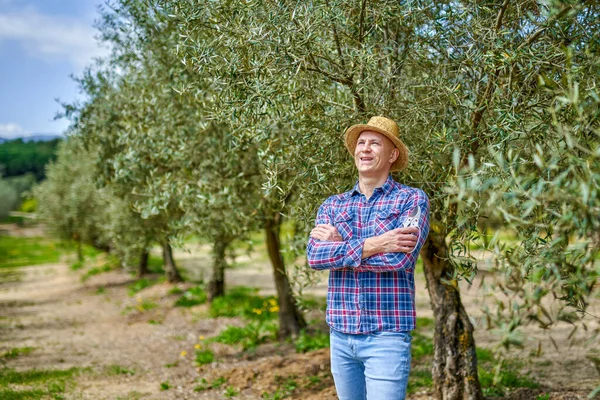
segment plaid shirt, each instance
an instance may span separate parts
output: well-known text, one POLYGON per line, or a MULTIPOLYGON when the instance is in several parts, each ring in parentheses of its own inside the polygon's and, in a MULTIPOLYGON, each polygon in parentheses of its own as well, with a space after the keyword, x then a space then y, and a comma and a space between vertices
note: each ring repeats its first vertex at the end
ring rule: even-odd
POLYGON ((315 224, 331 224, 337 228, 344 240, 338 242, 309 239, 307 251, 308 262, 311 268, 318 270, 330 269, 328 291, 326 320, 329 326, 338 331, 351 334, 366 333, 378 331, 410 331, 415 328, 414 279, 414 267, 421 248, 429 232, 429 203, 427 195, 421 190, 403 185, 388 177, 385 183, 376 189, 368 200, 361 192, 357 183, 351 191, 328 198, 319 209, 315 224), (418 224, 420 232, 416 247, 411 253, 381 253, 362 259, 363 244, 367 238, 380 235, 390 230, 401 227, 408 216, 417 206, 420 212, 418 224))

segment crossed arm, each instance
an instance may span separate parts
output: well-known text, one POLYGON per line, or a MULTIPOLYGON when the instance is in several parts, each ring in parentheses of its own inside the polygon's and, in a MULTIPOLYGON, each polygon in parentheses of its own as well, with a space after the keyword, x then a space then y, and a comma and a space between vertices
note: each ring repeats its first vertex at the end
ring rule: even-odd
POLYGON ((377 236, 366 238, 344 240, 336 227, 332 225, 325 204, 319 211, 315 228, 311 231, 307 251, 307 256, 310 267, 317 270, 351 268, 357 271, 385 272, 413 267, 429 230, 429 222, 428 217, 429 209, 428 202, 425 198, 424 202, 416 205, 421 208, 421 219, 418 227, 404 228, 396 228, 377 236))

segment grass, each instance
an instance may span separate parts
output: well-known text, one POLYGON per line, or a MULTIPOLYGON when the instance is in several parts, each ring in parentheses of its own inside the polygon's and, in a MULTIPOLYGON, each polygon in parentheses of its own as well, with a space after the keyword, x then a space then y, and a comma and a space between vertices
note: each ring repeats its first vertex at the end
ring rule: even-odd
POLYGON ((61 255, 64 251, 56 241, 40 237, 18 237, 4 236, 0 235, 0 268, 5 268, 54 263, 59 262, 61 255))
POLYGON ((277 339, 278 325, 275 321, 253 321, 243 327, 232 326, 228 326, 218 335, 210 340, 211 341, 229 345, 241 345, 244 351, 256 348, 259 345, 277 339))
POLYGON ((204 378, 203 378, 199 381, 199 385, 197 385, 194 389, 195 392, 198 392, 213 389, 217 389, 221 388, 221 386, 227 382, 227 379, 223 377, 219 377, 212 381, 213 382, 209 382, 204 378))
POLYGON ((2 358, 7 359, 13 359, 18 357, 22 355, 26 355, 32 352, 35 348, 33 347, 19 347, 17 348, 13 348, 8 351, 2 355, 2 358))
POLYGON ((147 288, 152 286, 157 283, 165 279, 162 276, 161 278, 155 279, 142 278, 137 280, 134 282, 128 285, 128 292, 129 296, 134 296, 139 292, 147 288))
POLYGON ((116 375, 114 376, 123 375, 130 375, 130 376, 135 374, 135 371, 118 365, 112 365, 108 367, 108 369, 107 373, 110 375, 116 375))
MULTIPOLYGON (((207 302, 207 294, 200 286, 196 286, 189 289, 181 294, 181 297, 178 298, 174 305, 178 307, 192 307, 198 305, 203 304, 207 302)), ((180 288, 178 292, 181 292, 180 288)))
POLYGON ((195 360, 198 365, 203 365, 212 363, 214 360, 214 354, 211 350, 207 349, 200 349, 195 351, 196 356, 195 360))
POLYGON ((223 317, 234 317, 239 316, 251 320, 271 320, 277 318, 279 310, 275 296, 266 297, 258 296, 258 289, 243 287, 234 287, 225 296, 219 297, 213 300, 210 309, 210 314, 212 318, 223 317))
POLYGON ((120 264, 118 259, 114 256, 111 255, 107 255, 106 260, 103 264, 99 266, 95 266, 86 271, 81 277, 81 282, 86 282, 90 278, 97 275, 104 273, 109 272, 118 268, 120 264))
POLYGON ((33 400, 44 399, 63 399, 62 393, 66 392, 67 383, 70 383, 75 375, 83 371, 78 368, 73 368, 66 370, 38 370, 16 371, 10 368, 4 368, 0 370, 0 399, 6 400, 29 399, 33 400))
POLYGON ((303 353, 323 348, 328 348, 330 344, 329 334, 322 332, 316 332, 312 334, 309 334, 304 331, 302 331, 294 343, 295 347, 297 353, 303 353))
POLYGON ((231 398, 237 396, 239 393, 234 387, 230 386, 225 390, 224 396, 227 398, 231 398))

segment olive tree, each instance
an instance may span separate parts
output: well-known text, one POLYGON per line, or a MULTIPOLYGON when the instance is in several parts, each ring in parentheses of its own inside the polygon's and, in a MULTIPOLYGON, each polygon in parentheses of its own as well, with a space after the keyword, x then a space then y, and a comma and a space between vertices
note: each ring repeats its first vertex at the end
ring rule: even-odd
MULTIPOLYGON (((471 1, 450 1, 368 2, 351 3, 340 1, 240 3, 224 2, 200 8, 194 1, 178 1, 173 14, 182 26, 181 60, 194 66, 202 79, 210 75, 220 93, 211 110, 216 119, 229 122, 235 135, 259 146, 265 187, 278 192, 282 206, 293 200, 290 206, 299 217, 313 215, 317 206, 326 196, 351 186, 352 166, 340 142, 344 127, 382 113, 400 122, 403 139, 411 151, 411 165, 397 177, 401 182, 424 188, 431 200, 431 233, 421 253, 435 320, 435 348, 433 374, 437 398, 482 398, 478 377, 472 324, 461 302, 458 281, 462 276, 473 277, 477 265, 465 253, 465 217, 459 195, 452 193, 465 168, 487 162, 490 147, 507 149, 533 143, 529 131, 534 127, 540 141, 548 124, 546 103, 538 101, 538 81, 546 70, 555 75, 554 63, 563 59, 556 51, 561 45, 582 51, 582 42, 597 42, 584 27, 597 21, 595 6, 561 2, 507 1, 490 4, 471 1)), ((469 207, 483 207, 489 199, 477 199, 469 207)))
POLYGON ((76 140, 65 140, 60 143, 57 150, 57 159, 46 166, 46 179, 33 188, 33 193, 38 203, 37 212, 40 220, 44 222, 52 234, 59 238, 76 243, 79 261, 83 261, 82 244, 89 244, 106 249, 107 243, 103 234, 102 224, 106 217, 107 202, 94 185, 94 165, 89 153, 84 150, 82 144, 76 140))

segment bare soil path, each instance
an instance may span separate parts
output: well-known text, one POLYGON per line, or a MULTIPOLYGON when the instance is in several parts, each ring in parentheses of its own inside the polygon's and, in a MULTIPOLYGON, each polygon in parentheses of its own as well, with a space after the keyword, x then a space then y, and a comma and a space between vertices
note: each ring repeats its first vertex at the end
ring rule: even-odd
MULTIPOLYGON (((0 355, 13 348, 32 347, 33 352, 3 362, 18 370, 34 369, 66 369, 72 367, 89 368, 76 377, 76 384, 66 390, 65 399, 226 399, 226 384, 236 389, 236 399, 261 399, 264 392, 271 393, 283 387, 286 379, 292 376, 302 388, 289 398, 318 399, 334 399, 334 392, 329 374, 328 350, 321 350, 305 354, 296 354, 290 343, 262 345, 255 353, 245 354, 228 346, 212 345, 218 362, 201 367, 196 366, 192 354, 200 337, 214 336, 228 324, 240 324, 240 320, 229 318, 209 319, 206 305, 183 310, 172 306, 177 296, 168 294, 173 285, 159 283, 130 298, 125 287, 135 280, 132 276, 120 270, 94 276, 83 284, 80 279, 82 273, 71 271, 65 263, 20 268, 20 279, 0 284, 0 355), (211 382, 220 377, 228 379, 224 386, 213 390, 193 391, 202 379, 211 382), (144 299, 156 303, 157 307, 141 313, 136 308, 144 299), (161 383, 168 384, 168 390, 161 390, 161 383)), ((541 393, 548 393, 548 399, 583 399, 600 381, 592 360, 587 358, 591 349, 598 349, 598 343, 584 343, 585 334, 575 347, 568 348, 570 325, 551 332, 558 349, 551 344, 550 334, 535 328, 528 328, 525 348, 517 355, 527 362, 525 367, 542 385, 545 391, 513 393, 512 399, 535 399, 541 393), (543 344, 543 354, 533 357, 539 343, 543 344)), ((272 291, 269 266, 260 264, 253 267, 227 271, 229 283, 260 287, 265 292, 272 291)), ((472 316, 480 315, 478 303, 482 296, 476 284, 463 290, 463 297, 472 316)), ((418 280, 418 315, 430 315, 427 297, 423 282, 418 280)), ((496 341, 491 331, 477 331, 477 344, 490 348, 496 341)), ((198 264, 198 260, 207 260, 205 256, 195 259, 180 253, 181 265, 198 264)), ((322 281, 312 292, 324 294, 325 287, 322 281)), ((430 398, 426 392, 410 397, 416 399, 430 398)), ((598 328, 598 321, 590 321, 590 329, 598 328)), ((208 268, 208 263, 202 262, 201 268, 208 268)))

